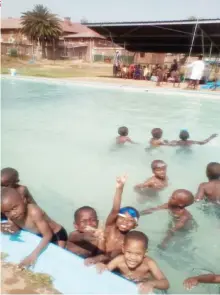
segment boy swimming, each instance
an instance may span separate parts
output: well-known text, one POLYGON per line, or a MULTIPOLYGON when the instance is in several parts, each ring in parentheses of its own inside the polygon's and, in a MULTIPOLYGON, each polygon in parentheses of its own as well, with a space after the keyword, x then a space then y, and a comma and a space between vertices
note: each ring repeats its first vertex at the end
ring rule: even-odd
POLYGON ((191 277, 187 279, 184 281, 184 285, 185 289, 190 290, 195 287, 200 283, 213 284, 220 284, 220 275, 214 274, 203 274, 205 275, 194 276, 196 277, 191 277))
POLYGON ((93 258, 88 258, 86 264, 95 264, 99 262, 108 262, 119 254, 121 253, 121 249, 126 233, 133 229, 137 226, 139 215, 138 211, 132 207, 124 207, 120 209, 122 196, 124 185, 127 179, 127 175, 116 178, 116 190, 114 198, 113 205, 112 209, 107 219, 105 226, 105 255, 97 256, 93 258))
POLYGON ((195 197, 195 201, 200 201, 204 199, 204 198, 208 201, 215 203, 218 203, 220 206, 220 163, 214 162, 212 162, 207 165, 206 172, 207 177, 209 181, 200 184, 197 192, 195 197))
POLYGON ((194 201, 194 198, 191 192, 187 190, 183 189, 179 189, 179 190, 174 191, 168 202, 162 205, 155 208, 152 208, 144 210, 140 212, 140 215, 150 214, 155 211, 164 210, 169 210, 169 212, 173 218, 174 223, 170 229, 169 228, 165 237, 159 247, 163 249, 166 248, 166 247, 168 243, 172 238, 175 233, 176 232, 182 229, 187 229, 187 228, 193 220, 192 216, 189 211, 185 209, 186 207, 191 205, 194 201))
POLYGON ((105 270, 114 271, 112 270, 117 270, 126 278, 137 283, 139 287, 139 291, 142 293, 146 293, 153 292, 154 288, 162 290, 167 290, 169 287, 169 282, 153 259, 146 255, 146 252, 148 248, 148 237, 144 233, 137 231, 131 231, 125 235, 124 242, 122 246, 122 253, 106 265, 101 263, 96 266, 98 271, 102 272, 105 270))
POLYGON ((119 136, 116 139, 116 144, 125 144, 127 142, 134 144, 135 142, 132 141, 128 135, 129 131, 127 127, 123 126, 118 128, 118 132, 119 136))
POLYGON ((162 138, 163 132, 161 128, 154 128, 153 130, 152 128, 151 135, 152 133, 152 138, 150 140, 150 142, 149 142, 152 147, 155 147, 163 145, 167 145, 168 143, 168 141, 167 140, 163 140, 162 138))
POLYGON ((67 234, 64 228, 60 225, 55 222, 51 219, 35 204, 31 204, 27 203, 27 200, 20 195, 17 190, 8 187, 2 189, 1 209, 8 219, 7 223, 1 225, 1 230, 6 233, 14 233, 22 229, 27 230, 31 232, 36 234, 42 238, 40 242, 30 255, 28 255, 25 259, 21 261, 20 266, 29 266, 34 264, 40 254, 46 247, 50 242, 57 244, 61 247, 65 247, 67 239, 67 234))
POLYGON ((74 226, 76 230, 70 233, 67 244, 67 249, 72 252, 85 258, 88 257, 94 256, 98 254, 103 251, 104 245, 104 233, 102 234, 98 228, 99 221, 98 220, 96 210, 91 207, 87 206, 83 206, 75 211, 74 216, 74 226))
POLYGON ((16 190, 20 195, 26 199, 28 203, 36 204, 36 203, 29 191, 27 187, 19 184, 19 175, 18 171, 13 168, 7 167, 8 168, 3 168, 1 171, 1 187, 10 187, 16 189, 16 190))
POLYGON ((135 190, 140 191, 147 188, 151 188, 156 190, 160 190, 165 188, 166 186, 167 188, 168 182, 167 176, 166 174, 167 166, 165 162, 161 160, 155 160, 151 163, 151 167, 153 174, 154 175, 143 183, 138 184, 135 186, 135 190))
POLYGON ((213 139, 218 136, 217 134, 213 134, 209 137, 206 139, 202 141, 189 140, 189 138, 190 136, 188 131, 186 130, 181 130, 179 136, 180 140, 174 141, 171 142, 171 145, 176 146, 190 146, 194 144, 203 145, 209 142, 213 139))

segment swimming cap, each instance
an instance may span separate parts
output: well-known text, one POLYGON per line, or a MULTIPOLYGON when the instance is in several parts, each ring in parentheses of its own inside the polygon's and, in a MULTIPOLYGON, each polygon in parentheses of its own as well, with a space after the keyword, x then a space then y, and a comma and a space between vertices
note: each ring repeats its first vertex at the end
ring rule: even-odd
POLYGON ((183 128, 179 131, 187 131, 188 132, 187 128, 183 128))
POLYGON ((136 223, 138 221, 139 217, 138 211, 135 209, 131 207, 124 207, 120 209, 118 215, 122 217, 125 217, 125 214, 128 213, 131 217, 135 219, 136 223))

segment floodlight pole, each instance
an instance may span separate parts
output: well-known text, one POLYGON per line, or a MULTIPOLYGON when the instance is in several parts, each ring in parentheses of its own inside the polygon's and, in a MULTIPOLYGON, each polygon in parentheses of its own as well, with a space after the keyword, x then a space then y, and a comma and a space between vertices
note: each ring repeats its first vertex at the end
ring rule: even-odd
POLYGON ((212 41, 211 43, 209 55, 209 60, 210 60, 212 53, 212 41))

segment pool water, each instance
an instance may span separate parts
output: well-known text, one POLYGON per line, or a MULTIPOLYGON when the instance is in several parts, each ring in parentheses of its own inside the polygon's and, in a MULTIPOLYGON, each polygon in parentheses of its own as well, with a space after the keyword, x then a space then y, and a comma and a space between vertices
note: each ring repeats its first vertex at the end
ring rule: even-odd
MULTIPOLYGON (((69 231, 73 230, 73 213, 79 206, 90 205, 97 209, 100 222, 104 221, 111 208, 115 187, 115 177, 126 172, 129 176, 123 196, 123 205, 131 205, 140 210, 161 204, 167 201, 173 190, 180 188, 188 189, 195 193, 200 182, 206 181, 205 170, 207 163, 220 160, 220 136, 205 146, 196 146, 188 151, 170 147, 159 148, 149 152, 144 151, 149 142, 151 128, 160 127, 164 130, 164 139, 177 139, 180 128, 188 128, 193 139, 200 140, 220 131, 220 100, 196 97, 160 94, 130 91, 113 88, 89 87, 81 85, 68 85, 27 80, 4 79, 2 81, 2 167, 10 166, 16 168, 20 173, 21 183, 27 185, 39 204, 43 208, 69 231), (151 176, 150 163, 155 159, 164 160, 168 165, 169 186, 159 196, 149 200, 144 200, 133 191, 133 186, 151 176), (140 144, 116 148, 114 143, 117 135, 117 128, 122 125, 129 126, 129 136, 140 144)), ((138 228, 146 233, 150 239, 149 253, 158 263, 171 282, 169 293, 185 293, 181 283, 186 277, 210 271, 219 273, 220 223, 215 214, 203 203, 196 203, 189 208, 199 226, 188 234, 182 233, 176 236, 166 251, 161 251, 157 247, 165 235, 169 220, 168 212, 158 212, 141 218, 138 228)), ((218 293, 216 286, 201 285, 190 292, 195 294, 218 293)))

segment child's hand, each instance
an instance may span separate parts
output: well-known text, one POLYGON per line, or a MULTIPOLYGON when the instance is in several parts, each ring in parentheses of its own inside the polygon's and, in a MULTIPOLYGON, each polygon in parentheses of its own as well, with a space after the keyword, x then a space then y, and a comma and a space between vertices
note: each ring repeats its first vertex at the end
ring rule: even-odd
POLYGON ((197 278, 192 277, 187 279, 186 279, 183 284, 186 290, 190 290, 198 285, 199 282, 198 282, 197 278))
POLYGON ((88 266, 92 265, 96 263, 96 261, 94 257, 88 257, 90 258, 86 258, 84 261, 84 263, 87 267, 88 266))
POLYGON ((107 271, 107 266, 103 263, 97 263, 96 265, 96 269, 99 274, 103 273, 106 269, 107 271))
POLYGON ((87 231, 91 232, 96 239, 100 240, 104 240, 104 229, 102 228, 96 228, 89 226, 87 226, 86 228, 86 232, 87 231))
POLYGON ((212 134, 210 137, 210 139, 212 139, 218 136, 218 134, 212 134))
POLYGON ((116 179, 116 188, 123 188, 125 183, 126 182, 128 177, 126 173, 124 176, 118 177, 116 179))
POLYGON ((37 256, 33 254, 32 254, 28 256, 20 262, 19 267, 27 267, 34 266, 35 262, 36 264, 37 256))
POLYGON ((1 230, 3 233, 10 234, 15 234, 17 231, 12 225, 7 223, 3 223, 2 225, 1 223, 1 230))
POLYGON ((139 294, 146 294, 153 293, 154 285, 153 283, 149 281, 150 282, 146 282, 138 284, 139 294))

